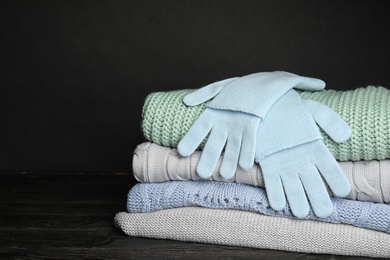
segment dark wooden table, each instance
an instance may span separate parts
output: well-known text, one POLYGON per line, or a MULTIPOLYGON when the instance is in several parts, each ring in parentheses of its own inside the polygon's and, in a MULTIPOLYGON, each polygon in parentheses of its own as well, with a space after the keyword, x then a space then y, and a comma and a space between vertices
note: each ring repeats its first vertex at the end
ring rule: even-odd
POLYGON ((171 259, 175 258, 190 259, 358 259, 368 259, 361 257, 349 257, 343 256, 306 254, 238 247, 154 239, 130 237, 114 226, 114 215, 120 211, 125 211, 126 197, 129 190, 135 182, 131 173, 64 173, 60 172, 50 173, 4 173, 0 174, 0 259, 171 259))

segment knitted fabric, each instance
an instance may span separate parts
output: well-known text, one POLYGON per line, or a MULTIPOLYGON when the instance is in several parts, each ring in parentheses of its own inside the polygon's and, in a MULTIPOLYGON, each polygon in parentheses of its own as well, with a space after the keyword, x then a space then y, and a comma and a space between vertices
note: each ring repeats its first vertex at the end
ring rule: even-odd
MULTIPOLYGON (((134 151, 132 163, 134 177, 140 182, 162 182, 176 180, 204 180, 196 172, 196 166, 200 158, 201 151, 194 152, 191 156, 185 157, 181 157, 176 150, 148 142, 144 142, 136 147, 134 151)), ((345 197, 352 200, 367 201, 381 203, 390 203, 390 160, 373 160, 369 161, 363 161, 351 162, 353 161, 338 162, 345 175, 351 184, 351 193, 345 197)), ((264 183, 260 166, 256 163, 250 170, 246 171, 238 167, 235 175, 230 179, 225 179, 220 176, 219 171, 223 157, 221 157, 212 176, 206 179, 207 180, 242 183, 264 187, 264 183)))
POLYGON ((292 219, 280 217, 274 217, 247 211, 223 209, 214 209, 199 207, 182 207, 180 208, 170 209, 149 213, 132 213, 120 212, 115 217, 115 225, 129 236, 143 237, 225 245, 278 250, 305 253, 325 254, 355 256, 390 258, 390 235, 385 233, 343 224, 335 224, 317 221, 292 219))
MULTIPOLYGON (((339 144, 332 140, 321 130, 326 145, 336 159, 341 161, 376 160, 380 160, 390 158, 390 90, 383 87, 368 86, 366 87, 345 91, 325 90, 316 92, 306 91, 300 92, 301 98, 316 100, 330 107, 342 117, 348 124, 352 131, 351 138, 346 142, 339 144)), ((193 91, 189 89, 164 92, 154 92, 148 95, 144 103, 142 114, 142 130, 146 139, 163 146, 172 147, 176 147, 179 142, 195 121, 203 111, 207 102, 193 107, 186 107, 182 101, 184 96, 193 91)), ((206 139, 205 139, 199 148, 202 149, 206 139)))
MULTIPOLYGON (((172 181, 161 183, 139 183, 129 190, 127 201, 127 209, 129 213, 142 212, 151 212, 159 210, 190 206, 198 206, 210 208, 229 209, 233 209, 257 212, 267 215, 284 217, 295 218, 287 204, 283 211, 276 211, 271 208, 268 202, 265 190, 262 188, 244 184, 230 183, 210 181, 172 181)), ((348 224, 369 229, 390 233, 390 205, 367 202, 361 202, 332 197, 331 198, 334 210, 330 216, 326 218, 322 218, 316 217, 312 211, 303 219, 323 221, 326 222, 348 224)))

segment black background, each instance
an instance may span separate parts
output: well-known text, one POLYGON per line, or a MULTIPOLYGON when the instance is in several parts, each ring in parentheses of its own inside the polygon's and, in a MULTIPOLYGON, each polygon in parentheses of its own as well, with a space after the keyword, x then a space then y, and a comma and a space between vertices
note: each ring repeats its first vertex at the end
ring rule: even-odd
POLYGON ((390 54, 389 26, 390 22, 386 1, 291 1, 287 0, 279 1, 189 1, 184 0, 164 1, 108 1, 1 1, 0 98, 0 171, 69 171, 130 172, 132 153, 136 145, 144 141, 140 127, 142 106, 145 98, 150 92, 189 88, 198 88, 217 80, 262 71, 284 70, 305 76, 317 77, 325 81, 328 89, 348 90, 369 85, 390 86, 389 62, 390 54))

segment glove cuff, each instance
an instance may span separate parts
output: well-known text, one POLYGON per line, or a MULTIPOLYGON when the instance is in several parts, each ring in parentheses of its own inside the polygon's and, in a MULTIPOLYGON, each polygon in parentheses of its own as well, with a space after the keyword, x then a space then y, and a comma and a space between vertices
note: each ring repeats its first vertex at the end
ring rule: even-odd
POLYGON ((211 108, 237 111, 251 114, 261 118, 264 118, 277 100, 282 97, 285 93, 294 88, 316 90, 320 90, 325 87, 325 83, 318 79, 310 79, 313 87, 306 86, 301 84, 305 78, 300 76, 282 71, 277 71, 271 73, 267 72, 263 73, 255 73, 240 78, 225 86, 221 91, 207 106, 211 108), (236 101, 240 99, 240 103, 236 101))
POLYGON ((256 160, 258 161, 265 157, 277 152, 303 144, 322 139, 322 137, 319 129, 299 95, 295 90, 290 90, 281 98, 274 105, 265 119, 259 125, 257 137, 256 160))

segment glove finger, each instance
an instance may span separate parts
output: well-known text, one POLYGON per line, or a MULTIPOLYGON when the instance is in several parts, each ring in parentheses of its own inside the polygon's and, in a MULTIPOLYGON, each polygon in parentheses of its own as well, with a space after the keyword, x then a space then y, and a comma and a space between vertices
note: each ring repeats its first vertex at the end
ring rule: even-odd
POLYGON ((212 127, 212 120, 207 119, 210 117, 207 108, 198 118, 185 135, 179 143, 177 148, 180 155, 186 157, 192 154, 199 146, 210 131, 212 127))
POLYGON ((333 206, 328 192, 324 183, 317 169, 313 164, 309 164, 303 169, 299 173, 300 178, 305 189, 310 202, 312 208, 316 216, 323 218, 327 217, 331 214, 333 210, 333 206))
POLYGON ((238 78, 231 78, 223 80, 212 83, 193 92, 189 94, 184 97, 183 102, 188 106, 193 106, 198 105, 207 101, 215 97, 224 87, 232 82, 238 78))
POLYGON ((281 177, 286 196, 292 212, 294 216, 299 217, 297 218, 302 218, 308 215, 310 209, 305 192, 300 179, 297 173, 293 172, 289 172, 286 174, 281 175, 281 177))
POLYGON ((328 158, 322 158, 322 160, 316 162, 316 166, 328 185, 332 192, 334 196, 343 197, 347 196, 351 190, 351 186, 347 178, 337 162, 334 158, 329 152, 328 158))
POLYGON ((227 132, 221 132, 216 129, 212 129, 209 137, 202 152, 196 169, 199 176, 203 178, 208 178, 213 174, 226 142, 227 136, 227 132))
POLYGON ((310 77, 300 76, 296 74, 290 72, 282 71, 276 71, 272 73, 279 76, 278 77, 277 82, 279 82, 283 81, 284 84, 287 84, 291 86, 291 88, 294 88, 303 90, 316 91, 324 89, 326 85, 325 82, 319 79, 310 77))
POLYGON ((315 78, 299 76, 297 79, 298 79, 298 81, 294 87, 294 88, 303 90, 314 91, 322 90, 324 89, 326 85, 325 82, 319 79, 315 78))
POLYGON ((253 127, 243 135, 242 140, 239 162, 240 167, 244 169, 244 170, 248 170, 252 168, 254 164, 255 153, 256 149, 256 142, 258 123, 257 124, 257 125, 253 127))
POLYGON ((225 178, 225 179, 229 179, 233 177, 236 171, 240 153, 240 150, 242 138, 240 135, 229 135, 227 141, 220 171, 221 176, 225 178))
POLYGON ((286 199, 284 193, 284 191, 281 180, 278 174, 273 173, 269 173, 268 171, 263 169, 263 175, 265 187, 269 203, 271 207, 275 210, 279 211, 283 209, 286 205, 286 199))

